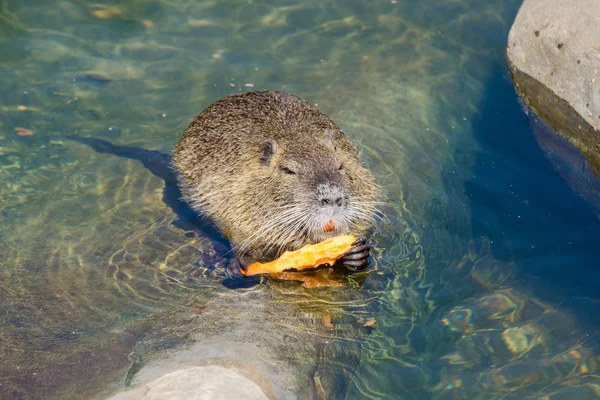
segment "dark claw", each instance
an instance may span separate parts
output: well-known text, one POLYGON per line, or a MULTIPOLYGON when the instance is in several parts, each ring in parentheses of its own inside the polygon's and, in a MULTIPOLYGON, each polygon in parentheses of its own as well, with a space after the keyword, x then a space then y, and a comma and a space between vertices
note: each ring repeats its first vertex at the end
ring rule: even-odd
POLYGON ((341 260, 341 264, 346 268, 351 271, 359 271, 365 269, 368 265, 368 260, 370 253, 370 246, 367 242, 367 240, 364 236, 356 240, 352 245, 354 246, 352 249, 345 253, 341 260))
POLYGON ((240 259, 235 258, 230 261, 227 266, 226 269, 227 276, 232 279, 236 279, 243 278, 246 276, 242 274, 241 269, 245 270, 246 269, 239 260, 240 259))
POLYGON ((370 246, 367 244, 362 244, 364 245, 359 245, 354 247, 350 250, 345 253, 344 252, 344 256, 352 254, 367 252, 370 252, 370 246))
POLYGON ((366 237, 361 237, 359 238, 358 238, 350 245, 355 246, 363 245, 367 243, 367 241, 366 237))
POLYGON ((359 253, 351 253, 347 252, 343 257, 343 260, 354 261, 359 260, 363 260, 368 258, 370 253, 368 248, 366 251, 359 253))
POLYGON ((345 261, 344 260, 343 265, 349 269, 354 270, 352 271, 357 270, 364 269, 364 268, 367 264, 368 263, 364 260, 359 260, 361 261, 345 261))
POLYGON ((247 277, 242 274, 241 271, 246 269, 244 263, 237 258, 230 261, 226 267, 226 272, 228 276, 223 282, 223 286, 234 290, 248 288, 252 287, 260 283, 260 278, 255 276, 247 277))

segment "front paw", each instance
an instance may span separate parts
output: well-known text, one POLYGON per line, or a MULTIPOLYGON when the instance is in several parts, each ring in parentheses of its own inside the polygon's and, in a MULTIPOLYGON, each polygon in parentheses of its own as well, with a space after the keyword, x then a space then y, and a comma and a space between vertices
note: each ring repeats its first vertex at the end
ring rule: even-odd
POLYGON ((226 268, 226 272, 228 277, 223 282, 223 286, 233 290, 250 288, 260 283, 260 277, 256 276, 252 276, 248 277, 242 274, 242 270, 246 271, 246 264, 238 258, 233 258, 235 259, 230 260, 226 268))
POLYGON ((352 272, 364 270, 368 265, 368 261, 370 253, 370 245, 365 237, 361 237, 351 244, 355 247, 348 251, 340 258, 340 264, 352 272))
POLYGON ((238 258, 233 258, 235 259, 230 260, 226 268, 226 272, 228 277, 231 279, 236 279, 245 278, 245 275, 241 272, 246 270, 246 268, 238 258))

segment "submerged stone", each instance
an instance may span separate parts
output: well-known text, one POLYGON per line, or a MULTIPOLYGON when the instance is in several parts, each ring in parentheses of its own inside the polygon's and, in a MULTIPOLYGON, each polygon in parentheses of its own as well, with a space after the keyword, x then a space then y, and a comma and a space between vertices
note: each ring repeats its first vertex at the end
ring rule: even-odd
MULTIPOLYGON (((588 168, 600 178, 600 63, 598 44, 600 34, 600 2, 593 0, 525 0, 519 11, 508 37, 507 56, 515 86, 525 103, 546 124, 565 138, 581 152, 587 161, 576 166, 574 170, 584 174, 588 168)), ((553 151, 551 158, 561 154, 566 163, 572 162, 571 150, 565 146, 563 151, 553 151)), ((567 178, 561 173, 576 191, 582 179, 576 176, 567 178)), ((556 162, 551 160, 556 168, 556 162)))
POLYGON ((203 366, 192 366, 169 373, 157 379, 139 387, 115 395, 111 400, 146 399, 229 399, 241 398, 255 400, 275 399, 274 395, 268 392, 268 387, 260 388, 265 384, 240 369, 233 368, 220 365, 205 365, 203 366), (264 390, 267 389, 267 395, 264 390))

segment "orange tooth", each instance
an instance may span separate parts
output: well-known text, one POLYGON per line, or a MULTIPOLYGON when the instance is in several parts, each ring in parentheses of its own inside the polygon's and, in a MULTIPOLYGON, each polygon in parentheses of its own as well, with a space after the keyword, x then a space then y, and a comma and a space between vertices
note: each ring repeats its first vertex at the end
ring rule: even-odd
POLYGON ((325 231, 332 231, 334 228, 334 223, 331 219, 324 227, 325 231))

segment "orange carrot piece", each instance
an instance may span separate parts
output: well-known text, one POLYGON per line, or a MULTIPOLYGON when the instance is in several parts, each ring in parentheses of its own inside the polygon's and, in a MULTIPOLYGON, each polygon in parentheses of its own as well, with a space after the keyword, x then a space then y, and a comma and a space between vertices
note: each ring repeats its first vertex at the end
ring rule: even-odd
POLYGON ((254 263, 248 266, 246 271, 242 270, 243 275, 249 276, 258 274, 277 273, 292 269, 298 270, 314 268, 320 265, 327 264, 332 264, 344 254, 353 247, 352 244, 356 239, 353 235, 345 235, 328 239, 320 243, 312 245, 307 245, 295 251, 286 251, 277 259, 271 262, 263 263, 254 263))

